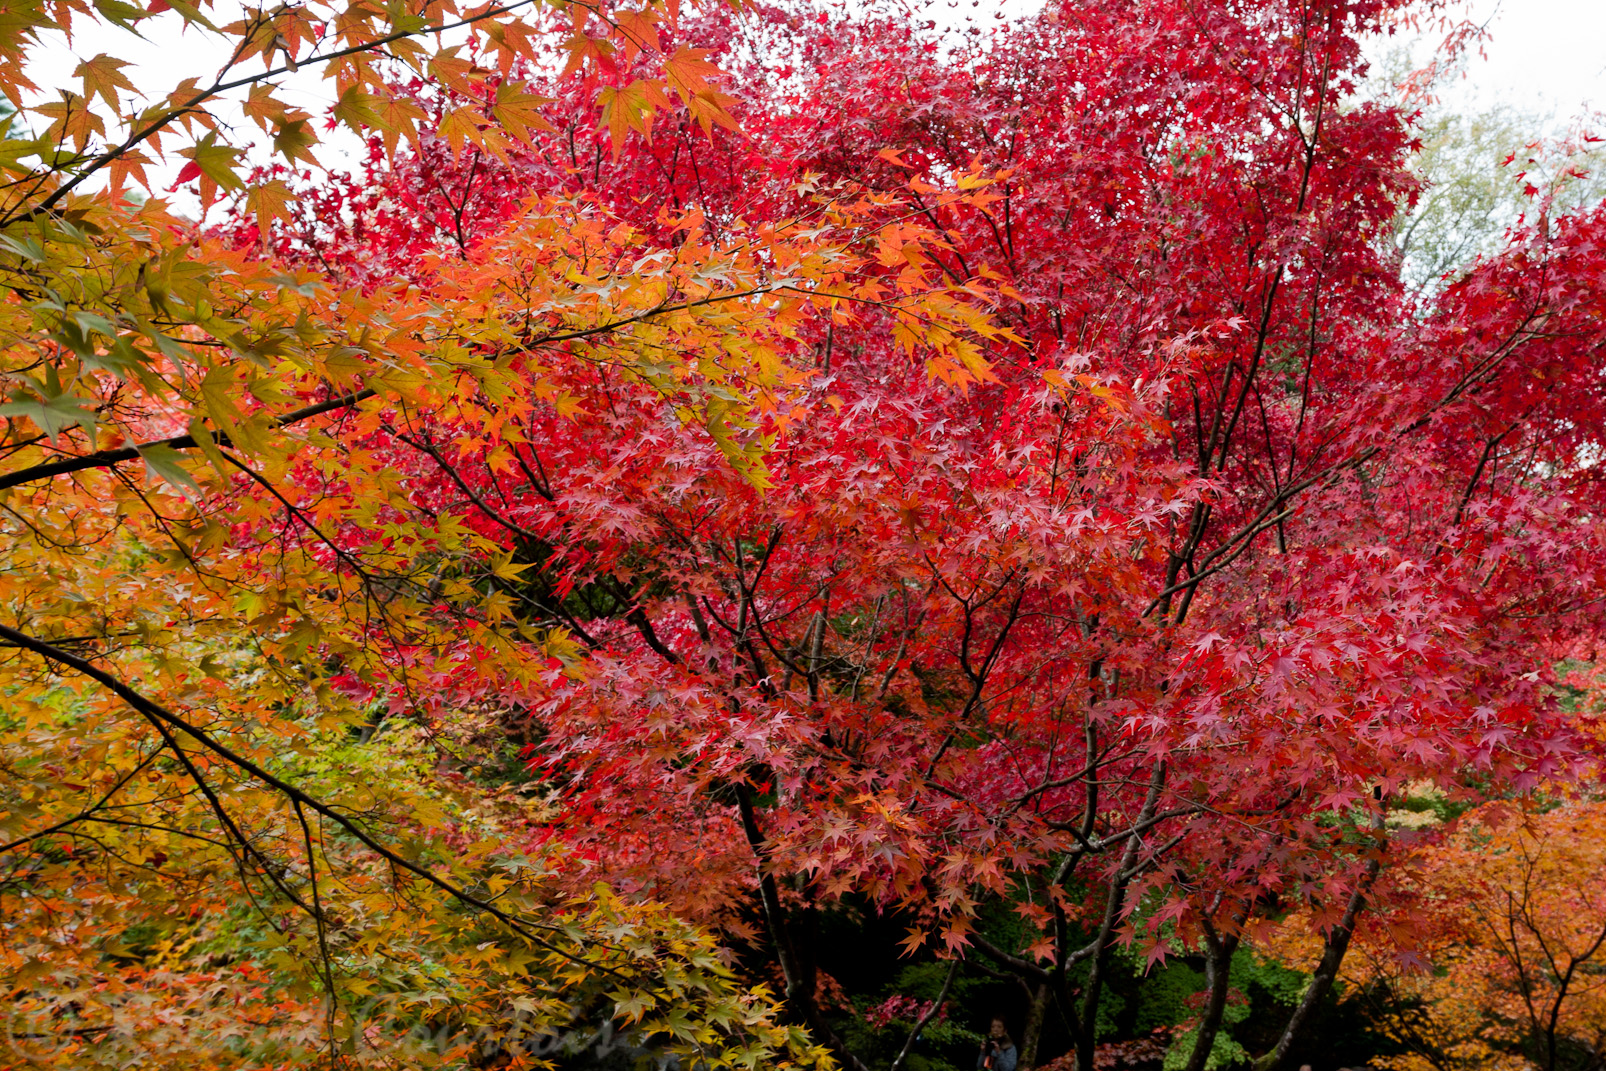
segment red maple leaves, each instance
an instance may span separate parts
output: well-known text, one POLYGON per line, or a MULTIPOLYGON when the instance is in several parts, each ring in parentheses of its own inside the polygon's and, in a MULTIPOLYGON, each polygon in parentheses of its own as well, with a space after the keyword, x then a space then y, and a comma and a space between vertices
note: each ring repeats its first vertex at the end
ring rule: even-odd
MULTIPOLYGON (((879 223, 913 217, 942 240, 906 253, 907 265, 982 296, 1011 336, 977 342, 969 389, 954 389, 911 360, 899 337, 919 330, 860 299, 799 309, 779 360, 813 373, 771 386, 741 448, 764 460, 757 480, 646 371, 610 371, 577 348, 543 351, 547 398, 510 442, 435 411, 373 430, 407 509, 452 516, 505 562, 505 613, 548 636, 541 651, 466 643, 444 656, 433 716, 468 698, 516 705, 537 729, 527 758, 554 793, 550 828, 596 874, 751 940, 755 897, 801 1016, 816 1027, 790 911, 851 893, 907 914, 914 946, 980 944, 1005 970, 1066 986, 1064 967, 1101 962, 1114 942, 1237 933, 1260 911, 1304 900, 1338 958, 1365 900, 1386 884, 1387 839, 1372 819, 1410 782, 1521 788, 1568 774, 1577 746, 1547 689, 1557 644, 1598 630, 1603 558, 1600 467, 1603 213, 1548 222, 1423 305, 1403 290, 1387 228, 1417 184, 1404 167, 1410 123, 1388 107, 1343 103, 1364 68, 1357 40, 1385 11, 1381 3, 1139 4, 1102 1, 1051 7, 1038 19, 947 56, 890 16, 842 24, 780 8, 685 30, 738 73, 742 134, 661 116, 648 139, 618 97, 605 129, 592 129, 558 79, 538 146, 497 159, 436 137, 347 188, 323 187, 276 244, 364 286, 399 273, 428 286, 443 262, 476 254, 530 192, 582 198, 637 224, 670 255, 680 212, 733 234, 791 218, 818 189, 863 190, 879 223), (1021 949, 995 946, 976 930, 978 904, 1003 900, 1039 931, 1021 949), (760 39, 796 60, 789 80, 766 86, 737 47, 760 39), (963 175, 997 176, 983 197, 952 199, 963 175), (509 673, 516 650, 562 671, 509 673)), ((1090 1054, 1098 971, 1073 994, 1090 1054)), ((896 257, 854 268, 862 285, 896 257)))

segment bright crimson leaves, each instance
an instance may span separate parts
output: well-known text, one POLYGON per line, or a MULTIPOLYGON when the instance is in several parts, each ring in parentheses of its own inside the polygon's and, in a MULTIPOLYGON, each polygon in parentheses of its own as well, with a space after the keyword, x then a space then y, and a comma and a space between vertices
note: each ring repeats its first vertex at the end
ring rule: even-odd
MULTIPOLYGON (((553 789, 554 816, 538 834, 577 851, 576 881, 600 875, 774 954, 793 1012, 851 1060, 819 1002, 807 912, 850 893, 904 913, 912 947, 970 948, 1058 1003, 1090 1068, 1103 967, 1115 941, 1140 941, 1162 956, 1172 933, 1204 952, 1222 995, 1237 938, 1263 913, 1303 904, 1325 942, 1308 1006, 1320 1001, 1366 908, 1390 903, 1388 801, 1414 782, 1502 792, 1569 775, 1577 747, 1546 689, 1555 653, 1598 630, 1601 580, 1602 212, 1542 222, 1423 305, 1404 292, 1386 232, 1401 200, 1413 196, 1405 116, 1345 99, 1362 70, 1358 39, 1391 13, 1383 3, 1064 4, 950 55, 889 14, 842 23, 800 7, 685 28, 736 72, 742 135, 659 121, 648 139, 596 129, 561 82, 546 113, 557 132, 501 161, 437 137, 348 190, 317 191, 350 220, 319 207, 275 235, 279 255, 312 255, 357 285, 405 272, 430 287, 440 262, 494 258, 505 222, 528 194, 574 196, 669 242, 689 213, 717 235, 794 220, 832 190, 886 226, 912 219, 944 239, 918 247, 886 239, 852 272, 858 298, 798 314, 783 360, 810 373, 771 386, 749 443, 765 470, 757 482, 654 380, 566 353, 544 368, 551 392, 500 442, 451 407, 393 413, 364 440, 364 463, 403 475, 405 507, 465 526, 510 563, 493 576, 500 614, 543 632, 540 651, 468 635, 438 651, 429 718, 485 703, 528 723, 530 769, 553 789), (878 274, 917 268, 963 288, 984 279, 1003 335, 924 365, 902 345, 910 329, 874 304, 878 274), (1028 923, 1030 940, 1003 948, 977 928, 978 908, 1001 902, 1028 923), (972 174, 998 181, 960 201, 972 174)), ((1262 1066, 1287 1056, 1306 1006, 1262 1066)), ((461 106, 415 90, 438 115, 461 106)))

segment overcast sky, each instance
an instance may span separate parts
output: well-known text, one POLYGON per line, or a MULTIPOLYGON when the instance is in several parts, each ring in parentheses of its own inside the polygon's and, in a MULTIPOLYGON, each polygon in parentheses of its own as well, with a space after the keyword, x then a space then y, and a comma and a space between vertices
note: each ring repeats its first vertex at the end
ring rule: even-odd
MULTIPOLYGON (((1493 37, 1483 47, 1486 57, 1470 56, 1465 76, 1442 86, 1443 102, 1453 109, 1470 111, 1502 103, 1514 104, 1527 111, 1569 120, 1591 109, 1606 112, 1606 0, 1451 0, 1471 22, 1486 26, 1493 37)), ((970 15, 986 26, 989 12, 1000 10, 1013 17, 1040 8, 1040 0, 926 0, 931 16, 940 20, 970 15)))
POLYGON ((1526 110, 1570 119, 1589 109, 1606 111, 1606 0, 1474 0, 1469 6, 1471 19, 1481 24, 1487 23, 1493 38, 1484 46, 1488 59, 1471 58, 1465 79, 1447 84, 1443 90, 1444 103, 1458 110, 1474 110, 1500 103, 1516 104, 1526 110))

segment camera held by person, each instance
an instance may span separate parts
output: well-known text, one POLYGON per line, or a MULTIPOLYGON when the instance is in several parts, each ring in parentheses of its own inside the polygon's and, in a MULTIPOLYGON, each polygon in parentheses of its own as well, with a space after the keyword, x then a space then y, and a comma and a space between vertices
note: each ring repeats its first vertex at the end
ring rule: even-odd
POLYGON ((977 1063, 977 1071, 1015 1071, 1018 1057, 1017 1051, 1001 1017, 994 1017, 991 1022, 988 1036, 984 1039, 977 1063))

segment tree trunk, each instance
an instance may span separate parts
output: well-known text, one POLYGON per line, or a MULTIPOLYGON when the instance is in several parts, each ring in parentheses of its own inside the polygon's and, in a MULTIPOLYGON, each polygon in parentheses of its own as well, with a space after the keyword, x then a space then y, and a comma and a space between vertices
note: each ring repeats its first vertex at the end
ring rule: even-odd
MULTIPOLYGON (((1079 1044, 1082 1030, 1074 994, 1068 982, 1062 932, 1059 959, 1054 968, 1049 970, 1004 951, 980 934, 971 934, 971 943, 986 955, 1008 970, 1026 991, 1029 1004, 1042 1002, 1037 1017, 1039 1033, 1049 999, 1055 1002, 1069 1031, 1074 1045, 1079 1044)), ((981 969, 997 978, 1010 977, 1002 972, 991 971, 983 965, 981 969)))
POLYGON ((1143 829, 1157 811, 1166 773, 1166 763, 1161 759, 1155 763, 1146 798, 1116 869, 1112 875, 1105 909, 1082 995, 1079 1019, 1082 1029, 1077 1041, 1077 1071, 1095 1071, 1094 1058, 1097 1039, 1097 1016, 1111 940, 1125 900, 1125 892, 1134 873, 1143 842, 1143 829))
POLYGON ((1027 990, 1030 995, 1019 1055, 1018 1065, 1019 1071, 1028 1071, 1036 1065, 1039 1041, 1050 995, 1050 988, 1047 982, 1039 982, 1034 988, 1027 986, 1027 990))
POLYGON ((1230 983, 1231 961, 1241 938, 1235 931, 1222 937, 1217 935, 1212 927, 1206 930, 1206 985, 1209 996, 1195 1036, 1195 1042, 1185 1071, 1203 1071, 1223 1021, 1230 983))
POLYGON ((765 922, 781 968, 785 984, 785 1005, 792 1014, 812 1031, 816 1039, 830 1049, 839 1062, 850 1071, 869 1071, 863 1061, 847 1049, 845 1043, 824 1018, 815 999, 812 972, 806 970, 796 951, 774 877, 767 866, 765 841, 758 826, 748 786, 740 783, 736 785, 737 802, 745 835, 755 855, 759 873, 760 894, 765 922))
POLYGON ((1274 1047, 1252 1063, 1252 1071, 1277 1071, 1335 982, 1359 916, 1364 907, 1367 893, 1381 869, 1381 844, 1368 863, 1339 923, 1327 934, 1323 954, 1310 984, 1274 1047))
POLYGON ((938 996, 931 1006, 911 1029, 904 1044, 891 1065, 890 1071, 899 1071, 922 1031, 933 1017, 941 1013, 944 1004, 960 966, 961 960, 956 957, 951 963, 938 996))

